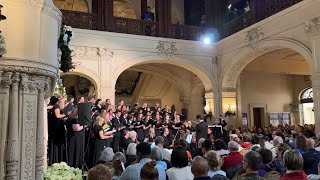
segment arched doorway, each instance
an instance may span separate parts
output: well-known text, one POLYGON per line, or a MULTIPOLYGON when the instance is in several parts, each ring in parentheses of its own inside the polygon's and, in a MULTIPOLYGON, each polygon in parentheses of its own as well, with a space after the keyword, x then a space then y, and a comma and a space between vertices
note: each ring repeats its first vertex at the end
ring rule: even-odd
POLYGON ((315 123, 314 110, 313 95, 313 91, 311 87, 305 89, 300 93, 300 97, 299 98, 302 105, 302 110, 303 124, 313 124, 315 123))
POLYGON ((174 107, 177 113, 185 115, 181 119, 194 119, 197 114, 202 114, 204 107, 203 102, 205 102, 204 98, 205 88, 200 78, 191 71, 172 64, 148 62, 150 63, 141 63, 130 67, 122 72, 119 76, 115 84, 116 96, 116 103, 123 99, 127 105, 132 106, 137 103, 141 106, 145 103, 147 103, 149 107, 154 107, 157 103, 163 108, 167 105, 170 107, 174 107))
POLYGON ((276 126, 280 123, 292 123, 302 124, 301 116, 295 115, 297 110, 294 108, 296 104, 300 104, 298 97, 301 91, 307 87, 311 86, 310 76, 313 71, 310 64, 311 60, 311 53, 303 46, 298 43, 294 43, 282 40, 275 40, 272 42, 268 41, 262 43, 260 48, 252 50, 248 49, 242 50, 236 57, 231 60, 229 66, 225 72, 222 83, 224 89, 236 89, 238 102, 237 107, 240 112, 248 115, 248 127, 253 127, 262 128, 267 125, 271 124, 276 126), (277 42, 279 46, 274 46, 277 42))

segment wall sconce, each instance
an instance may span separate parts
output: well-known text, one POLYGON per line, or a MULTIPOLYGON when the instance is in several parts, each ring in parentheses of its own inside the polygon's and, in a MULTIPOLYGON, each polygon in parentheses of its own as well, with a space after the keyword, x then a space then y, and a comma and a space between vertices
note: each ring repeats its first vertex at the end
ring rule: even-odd
POLYGON ((236 106, 234 105, 229 104, 228 107, 228 109, 225 113, 225 117, 237 116, 236 115, 236 111, 235 113, 236 106))

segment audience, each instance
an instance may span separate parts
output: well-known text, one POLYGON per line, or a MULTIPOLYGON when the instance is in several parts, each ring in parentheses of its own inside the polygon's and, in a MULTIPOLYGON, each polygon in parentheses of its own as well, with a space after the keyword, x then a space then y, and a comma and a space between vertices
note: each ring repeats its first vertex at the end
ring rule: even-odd
POLYGON ((119 152, 117 152, 113 157, 112 162, 113 172, 114 170, 112 180, 116 180, 120 179, 121 176, 123 171, 124 171, 124 166, 126 163, 126 159, 123 153, 119 152))
POLYGON ((316 172, 318 173, 308 175, 308 178, 307 176, 308 180, 319 180, 320 178, 320 162, 317 166, 318 171, 316 172))
POLYGON ((229 151, 227 150, 228 148, 226 143, 221 139, 217 139, 214 144, 214 149, 217 154, 218 155, 222 157, 223 157, 229 154, 229 151))
POLYGON ((204 157, 206 157, 206 154, 210 151, 212 150, 212 144, 211 140, 207 139, 205 141, 204 139, 204 143, 203 141, 201 148, 202 146, 202 152, 204 157))
POLYGON ((97 165, 89 170, 88 175, 88 180, 111 180, 111 174, 108 167, 102 164, 98 164, 100 165, 97 165))
POLYGON ((239 148, 238 144, 234 141, 230 141, 228 144, 228 148, 230 152, 227 156, 224 157, 224 163, 222 167, 223 170, 226 171, 227 177, 232 178, 241 168, 242 161, 243 157, 239 152, 239 148))
POLYGON ((243 174, 237 177, 236 179, 239 180, 265 180, 264 178, 259 176, 258 171, 262 163, 262 158, 260 154, 254 151, 249 151, 243 158, 243 162, 242 167, 244 171, 245 169, 245 174, 243 174))
POLYGON ((159 175, 158 170, 156 166, 157 163, 155 161, 151 161, 146 163, 145 163, 141 169, 140 174, 141 180, 159 180, 159 175))
POLYGON ((167 165, 166 162, 163 161, 163 157, 161 151, 159 147, 153 147, 151 150, 151 159, 155 161, 156 161, 156 165, 161 167, 165 169, 167 169, 167 165))
POLYGON ((182 180, 180 179, 187 180, 192 180, 194 176, 193 175, 191 172, 191 170, 190 166, 188 166, 189 161, 188 158, 185 147, 180 146, 176 146, 173 150, 171 156, 171 163, 173 167, 167 170, 167 175, 169 179, 170 180, 182 180))
POLYGON ((211 180, 210 176, 208 176, 209 167, 208 162, 207 160, 200 156, 198 156, 193 159, 193 160, 191 168, 191 172, 192 172, 194 176, 194 180, 211 180))
POLYGON ((307 180, 307 175, 304 173, 303 168, 303 158, 300 152, 299 152, 295 150, 289 150, 285 152, 283 158, 284 160, 284 164, 287 168, 286 174, 279 179, 281 180, 307 180))
MULTIPOLYGON (((140 173, 142 166, 146 163, 151 161, 150 155, 151 153, 151 148, 149 144, 145 142, 141 142, 143 143, 138 144, 136 148, 137 152, 137 163, 129 166, 127 167, 120 178, 120 180, 140 180, 140 173)), ((157 168, 159 175, 159 179, 162 180, 166 180, 166 173, 164 169, 162 167, 158 166, 155 168, 157 168)))
POLYGON ((291 149, 289 145, 282 143, 281 143, 277 145, 276 150, 276 158, 272 161, 266 165, 267 169, 270 170, 274 170, 278 172, 282 175, 284 175, 286 173, 286 169, 287 170, 283 160, 283 155, 287 150, 291 149))
POLYGON ((208 160, 209 169, 208 176, 212 177, 211 178, 215 177, 216 178, 218 176, 222 176, 226 177, 226 173, 225 172, 221 170, 221 166, 223 162, 222 161, 219 155, 218 155, 213 151, 209 151, 206 156, 207 162, 208 160))
POLYGON ((127 148, 126 154, 126 158, 127 162, 125 165, 125 167, 126 167, 130 165, 135 161, 137 157, 136 154, 137 156, 136 147, 137 145, 134 143, 130 143, 127 148))
POLYGON ((171 155, 169 151, 167 150, 169 149, 164 148, 164 138, 161 136, 157 136, 159 137, 156 137, 154 141, 156 146, 160 148, 163 158, 164 159, 168 160, 169 162, 171 159, 171 155))
POLYGON ((303 154, 302 154, 304 162, 303 167, 305 168, 303 168, 306 174, 317 174, 318 172, 317 164, 318 165, 320 161, 320 152, 316 151, 314 145, 315 147, 315 141, 311 138, 309 138, 306 143, 307 148, 308 150, 303 154))
POLYGON ((298 137, 297 135, 296 142, 296 147, 295 151, 296 150, 302 154, 304 154, 304 153, 307 149, 306 144, 306 140, 307 140, 305 136, 301 135, 299 135, 298 137))
POLYGON ((273 160, 272 153, 270 150, 263 148, 258 149, 257 152, 261 155, 262 159, 262 162, 259 170, 258 171, 259 176, 263 176, 262 177, 268 172, 268 168, 265 166, 273 160))

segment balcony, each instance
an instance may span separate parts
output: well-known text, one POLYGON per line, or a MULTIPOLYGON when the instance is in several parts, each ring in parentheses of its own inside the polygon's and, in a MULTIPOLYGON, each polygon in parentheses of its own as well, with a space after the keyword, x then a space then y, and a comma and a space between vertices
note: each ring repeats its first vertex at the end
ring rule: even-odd
POLYGON ((223 38, 227 37, 248 27, 254 24, 275 14, 289 7, 302 1, 304 0, 251 0, 250 3, 250 10, 247 12, 238 17, 223 25, 221 29, 222 33, 221 33, 223 38))
MULTIPOLYGON (((118 17, 105 18, 104 14, 87 13, 65 10, 61 10, 63 14, 63 22, 75 28, 95 30, 106 31, 121 33, 140 35, 147 36, 170 38, 189 40, 199 40, 201 35, 205 32, 205 29, 195 26, 172 24, 164 30, 164 27, 156 21, 148 21, 133 19, 118 17)), ((222 39, 242 30, 256 23, 281 11, 293 5, 302 1, 303 0, 250 0, 250 10, 218 28, 222 39)))

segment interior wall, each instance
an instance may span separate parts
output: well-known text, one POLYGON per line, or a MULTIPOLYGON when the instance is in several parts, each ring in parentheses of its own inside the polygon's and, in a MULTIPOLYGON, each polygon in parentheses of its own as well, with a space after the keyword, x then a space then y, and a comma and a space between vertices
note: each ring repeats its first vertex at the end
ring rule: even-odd
MULTIPOLYGON (((296 103, 300 102, 298 97, 301 90, 311 85, 311 82, 302 75, 296 75, 276 74, 256 72, 243 72, 240 76, 241 100, 241 104, 242 112, 246 112, 250 116, 250 104, 262 104, 266 105, 266 113, 273 112, 290 112, 290 104, 296 103)), ((269 124, 269 116, 265 123, 269 124)), ((248 117, 249 122, 251 117, 248 117)))
POLYGON ((175 1, 171 1, 172 5, 171 11, 172 15, 172 24, 177 24, 178 22, 183 25, 184 23, 184 0, 173 0, 175 1))
POLYGON ((114 16, 119 17, 134 19, 140 19, 139 14, 140 16, 140 12, 138 15, 138 10, 135 5, 134 3, 136 2, 132 1, 116 0, 115 0, 114 1, 114 9, 113 7, 114 13, 113 11, 114 16))
POLYGON ((53 0, 54 5, 60 9, 75 11, 85 12, 89 12, 88 2, 89 3, 91 3, 91 0, 87 2, 86 0, 79 0, 75 1, 71 0, 63 0, 65 1, 57 0, 53 0))

